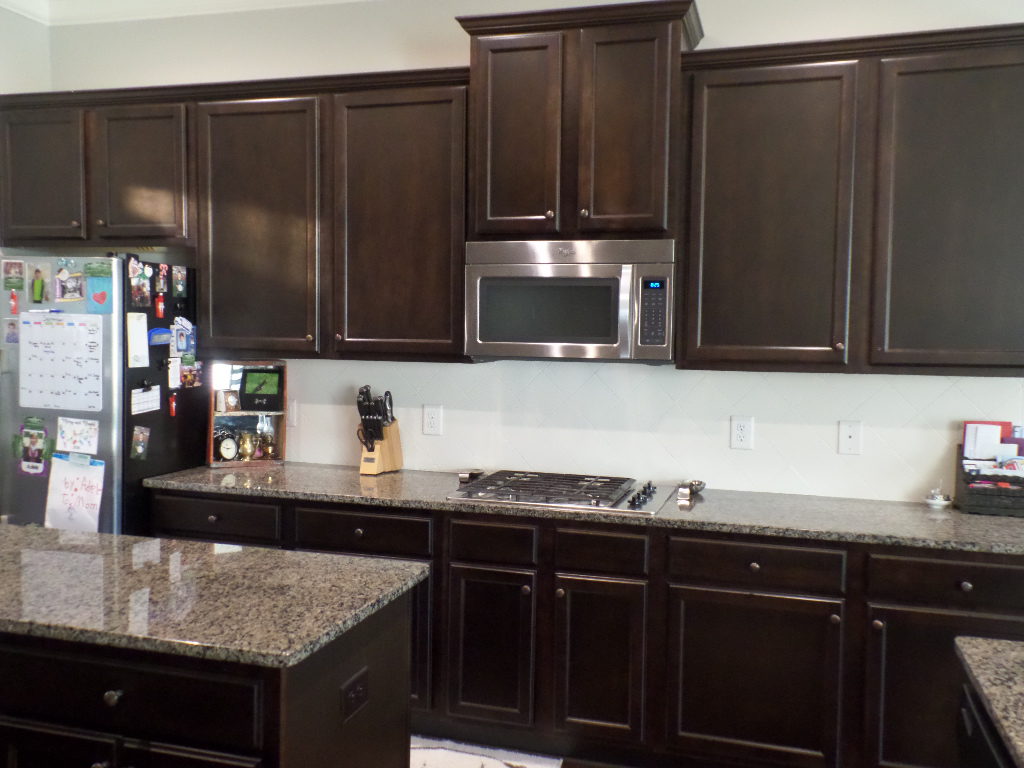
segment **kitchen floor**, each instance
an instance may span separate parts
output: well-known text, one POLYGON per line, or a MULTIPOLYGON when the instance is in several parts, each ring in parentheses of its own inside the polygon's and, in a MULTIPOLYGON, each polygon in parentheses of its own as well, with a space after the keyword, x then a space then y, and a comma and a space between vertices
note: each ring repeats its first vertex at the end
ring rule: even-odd
POLYGON ((560 758, 520 753, 501 749, 444 740, 431 739, 414 735, 411 740, 410 759, 410 768, 560 768, 563 764, 560 758))

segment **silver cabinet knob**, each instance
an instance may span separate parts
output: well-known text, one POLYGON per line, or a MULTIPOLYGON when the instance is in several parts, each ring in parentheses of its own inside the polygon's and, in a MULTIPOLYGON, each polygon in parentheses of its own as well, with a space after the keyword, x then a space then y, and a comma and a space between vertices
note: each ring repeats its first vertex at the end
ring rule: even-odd
POLYGON ((343 335, 340 333, 336 333, 334 337, 336 341, 343 341, 343 335))
POLYGON ((580 215, 583 217, 588 217, 589 215, 589 210, 586 208, 582 208, 580 211, 580 215))
POLYGON ((531 587, 528 585, 523 585, 521 588, 521 593, 524 595, 529 595, 533 592, 532 591, 531 587))
POLYGON ((837 625, 841 623, 841 617, 837 614, 832 614, 828 617, 831 624, 837 625))
POLYGON ((839 341, 834 343, 833 348, 837 351, 842 351, 845 349, 845 345, 843 342, 839 341))
POLYGON ((101 762, 96 762, 91 765, 91 768, 111 768, 111 765, 109 761, 103 761, 101 762))
POLYGON ((123 696, 123 690, 109 690, 104 693, 102 698, 105 705, 109 707, 115 707, 120 701, 123 696))
POLYGON ((307 334, 305 338, 306 342, 311 342, 315 339, 314 338, 312 334, 307 334))
POLYGON ((966 580, 959 583, 959 587, 963 592, 967 593, 973 591, 974 587, 972 583, 966 580))
POLYGON ((210 524, 216 524, 219 520, 219 519, 218 515, 214 514, 210 514, 207 518, 207 522, 210 524))
POLYGON ((82 223, 78 220, 71 220, 70 225, 70 226, 75 227, 80 227, 82 223))
POLYGON ((884 629, 885 625, 883 621, 877 619, 872 621, 871 626, 876 630, 880 630, 884 629))
POLYGON ((362 538, 364 535, 364 529, 360 528, 356 528, 354 531, 354 536, 357 538, 362 538))
POLYGON ((102 219, 96 219, 95 223, 99 226, 104 226, 106 222, 102 219))
POLYGON ((749 570, 754 573, 758 573, 761 569, 761 565, 756 562, 751 562, 749 565, 749 570))
POLYGON ((545 217, 548 219, 553 219, 556 213, 552 210, 547 210, 545 213, 545 217))
POLYGON ((564 598, 566 593, 564 589, 560 588, 557 588, 555 592, 555 596, 558 598, 564 598))

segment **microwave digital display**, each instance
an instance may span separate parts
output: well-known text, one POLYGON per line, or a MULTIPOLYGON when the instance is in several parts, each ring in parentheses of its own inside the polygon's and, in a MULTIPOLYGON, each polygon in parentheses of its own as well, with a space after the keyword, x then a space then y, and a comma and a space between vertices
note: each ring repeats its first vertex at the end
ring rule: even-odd
POLYGON ((644 280, 644 288, 651 289, 664 289, 665 285, 664 281, 659 279, 660 280, 644 280))

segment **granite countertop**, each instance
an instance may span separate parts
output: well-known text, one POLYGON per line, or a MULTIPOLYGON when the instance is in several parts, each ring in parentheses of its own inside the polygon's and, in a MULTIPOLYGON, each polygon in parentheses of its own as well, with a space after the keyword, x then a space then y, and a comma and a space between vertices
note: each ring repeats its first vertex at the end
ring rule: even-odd
POLYGON ((1016 764, 1024 768, 1024 641, 1002 640, 972 637, 957 637, 956 642, 957 651, 972 683, 1016 764))
POLYGON ((901 545, 959 551, 1024 554, 1024 519, 961 513, 955 510, 932 510, 923 503, 881 501, 802 495, 706 489, 690 509, 680 511, 672 498, 654 516, 613 514, 597 511, 579 511, 448 501, 444 498, 459 486, 456 473, 407 470, 375 476, 360 476, 356 467, 289 462, 280 465, 221 468, 200 467, 144 480, 149 488, 214 495, 223 494, 376 506, 477 512, 665 527, 677 529, 890 545, 901 545))
POLYGON ((288 551, 197 542, 73 532, 35 527, 0 525, 0 631, 6 633, 50 638, 273 667, 295 665, 427 577, 427 565, 397 560, 288 551))

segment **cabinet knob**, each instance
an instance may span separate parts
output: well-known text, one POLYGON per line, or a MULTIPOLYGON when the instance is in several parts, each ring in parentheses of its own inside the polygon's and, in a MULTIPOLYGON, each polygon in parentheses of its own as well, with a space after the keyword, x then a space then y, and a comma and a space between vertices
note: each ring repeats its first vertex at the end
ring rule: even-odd
POLYGON ((555 215, 554 211, 552 210, 547 210, 545 213, 545 217, 548 219, 553 219, 555 215))
POLYGON ((876 619, 871 622, 872 627, 876 630, 881 630, 885 628, 885 623, 880 620, 876 619))
POLYGON ((580 211, 580 216, 584 217, 588 217, 589 215, 589 210, 586 208, 582 208, 580 211))
POLYGON ((123 690, 109 690, 104 693, 102 698, 105 705, 109 707, 115 707, 119 702, 123 696, 123 690))
POLYGON ((754 573, 758 573, 761 569, 761 565, 757 561, 749 563, 749 570, 754 573))
POLYGON ((524 595, 529 595, 533 592, 532 591, 531 587, 528 585, 523 585, 521 588, 521 593, 524 595))
POLYGON ((566 593, 564 589, 562 588, 558 588, 555 592, 555 596, 558 598, 564 598, 566 593))
POLYGON ((104 226, 106 222, 102 219, 96 219, 95 223, 96 223, 97 226, 104 226))
POLYGON ((364 529, 360 528, 356 528, 354 531, 354 536, 357 538, 362 538, 364 535, 364 529))
POLYGON ((307 334, 305 338, 306 342, 311 342, 314 340, 314 336, 311 334, 307 334))
POLYGON ((210 514, 207 518, 208 523, 211 524, 216 524, 219 520, 219 519, 218 515, 214 514, 210 514))
POLYGON ((71 220, 70 225, 70 226, 75 227, 80 227, 82 223, 78 220, 71 220))
POLYGON ((846 345, 842 342, 840 341, 833 343, 833 347, 835 351, 839 351, 840 352, 844 350, 846 345))
POLYGON ((833 625, 837 625, 841 623, 841 617, 837 614, 832 614, 829 616, 829 620, 833 625))
POLYGON ((91 768, 111 768, 111 765, 109 761, 103 761, 101 762, 94 762, 91 766, 91 768))
POLYGON ((965 593, 973 591, 974 587, 972 583, 966 580, 959 583, 959 588, 965 593))
POLYGON ((343 340, 343 335, 340 333, 336 333, 334 337, 336 341, 340 341, 339 342, 343 340))

